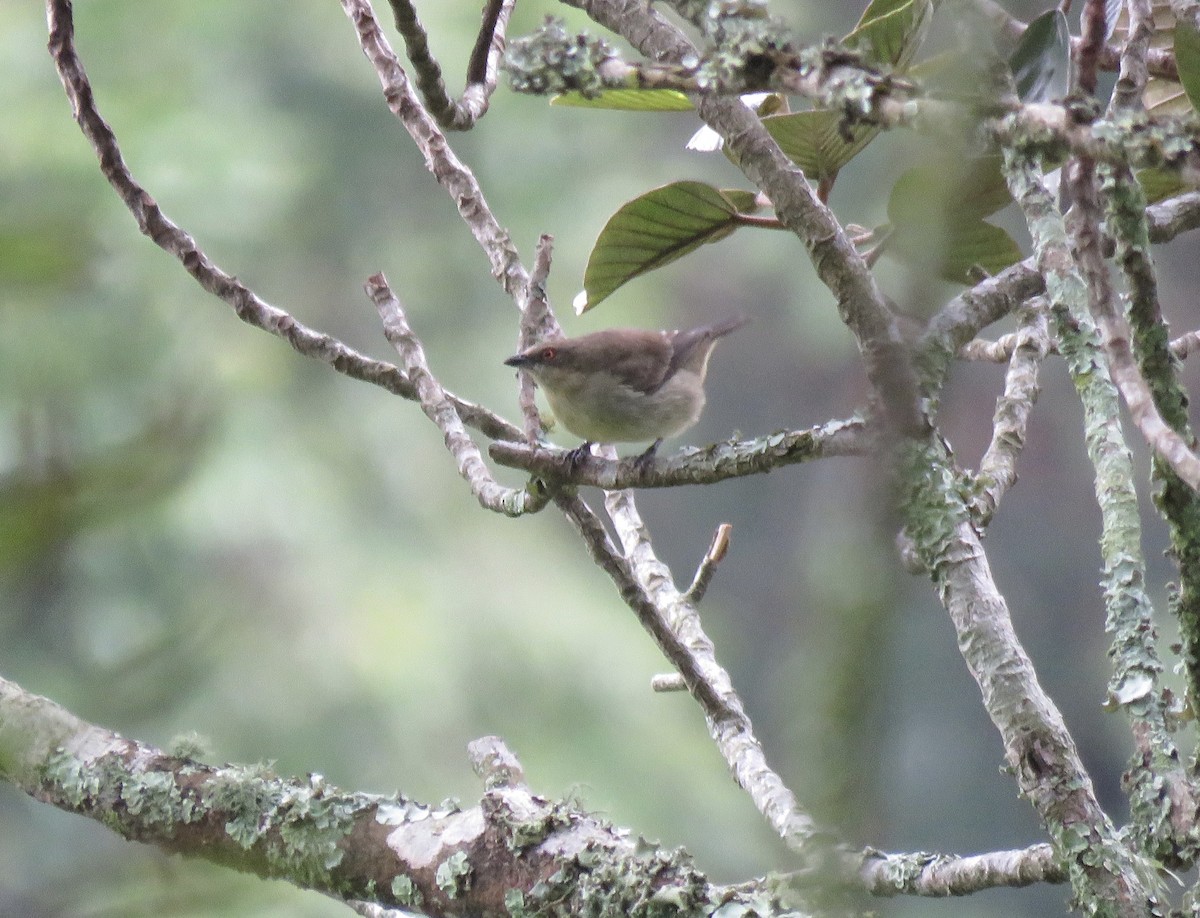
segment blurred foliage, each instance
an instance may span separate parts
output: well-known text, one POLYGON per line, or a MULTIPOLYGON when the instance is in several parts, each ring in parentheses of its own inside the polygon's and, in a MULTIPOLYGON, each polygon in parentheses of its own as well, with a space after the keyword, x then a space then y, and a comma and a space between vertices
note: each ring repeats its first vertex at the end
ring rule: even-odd
MULTIPOLYGON (((347 788, 473 800, 480 790, 466 762, 465 743, 487 732, 505 736, 542 794, 573 793, 620 824, 691 851, 716 878, 734 881, 791 863, 732 780, 688 698, 650 696, 647 681, 664 663, 559 517, 501 520, 480 512, 418 409, 297 356, 278 341, 245 326, 135 230, 75 127, 46 53, 41 11, 33 3, 0 5, 0 324, 0 672, 103 725, 160 745, 189 729, 208 737, 214 761, 275 760, 280 773, 318 771, 347 788)), ((391 116, 337 4, 168 4, 111 0, 76 4, 81 54, 134 174, 221 265, 300 319, 381 357, 390 357, 360 283, 373 270, 389 273, 440 377, 455 391, 516 417, 515 385, 501 362, 517 341, 514 315, 449 201, 391 116)), ((892 849, 984 850, 1039 841, 1037 822, 998 768, 1002 753, 928 584, 899 573, 881 493, 862 483, 886 478, 864 461, 828 461, 717 487, 645 494, 641 501, 662 553, 685 583, 719 521, 734 523, 734 545, 704 603, 706 620, 775 764, 816 814, 855 841, 892 849)), ((866 392, 853 343, 794 241, 782 233, 740 234, 614 292, 599 315, 569 316, 593 239, 621 202, 678 179, 737 183, 726 159, 684 154, 694 115, 637 116, 559 107, 500 91, 481 126, 453 141, 527 258, 541 231, 558 238, 550 292, 570 332, 618 324, 678 326, 744 310, 756 321, 714 357, 709 409, 692 442, 808 425, 855 410, 866 392)), ((1050 365, 1021 474, 988 539, 999 578, 1046 686, 1063 706, 1106 804, 1119 809, 1118 780, 1127 751, 1124 723, 1099 711, 1106 676, 1094 509, 1070 383, 1050 365)), ((346 910, 318 896, 164 856, 0 787, 0 915, 344 915, 346 910)), ((891 184, 929 154, 918 139, 883 135, 842 171, 831 202, 844 222, 882 223, 891 184)), ((973 366, 957 370, 942 411, 966 462, 982 451, 1002 370, 973 366)), ((1065 889, 996 892, 953 903, 877 902, 885 915, 1063 914, 1065 889)), ((459 74, 473 41, 478 4, 427 4, 421 10, 448 74, 459 74)), ((883 264, 880 282, 903 304, 939 302, 955 289, 921 271, 883 264)), ((859 12, 846 5, 778 4, 803 35, 846 34, 859 12)), ((1194 284, 1195 259, 1165 253, 1167 310, 1194 284)), ((512 31, 530 30, 547 8, 521 4, 512 31)), ((1161 526, 1150 531, 1149 558, 1163 546, 1161 526)))

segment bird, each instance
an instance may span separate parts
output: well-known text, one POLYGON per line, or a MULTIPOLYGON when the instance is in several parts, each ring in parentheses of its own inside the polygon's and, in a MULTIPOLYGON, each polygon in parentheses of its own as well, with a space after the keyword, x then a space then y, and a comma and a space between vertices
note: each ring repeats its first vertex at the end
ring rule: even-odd
POLYGON ((709 358, 718 340, 746 324, 748 317, 737 315, 715 323, 685 330, 607 329, 577 337, 552 336, 506 359, 504 364, 527 371, 542 388, 556 419, 571 433, 585 440, 577 453, 581 459, 592 443, 621 443, 654 441, 641 458, 650 458, 664 439, 681 433, 697 423, 706 402, 704 386, 709 358))

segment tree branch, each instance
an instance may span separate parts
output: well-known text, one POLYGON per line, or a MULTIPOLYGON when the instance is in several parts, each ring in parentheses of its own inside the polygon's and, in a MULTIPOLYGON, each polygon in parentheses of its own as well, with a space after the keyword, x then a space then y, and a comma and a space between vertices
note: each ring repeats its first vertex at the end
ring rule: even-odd
POLYGON ((980 525, 986 525, 993 516, 1001 498, 1017 481, 1016 462, 1024 446, 1027 424, 1039 391, 1038 376, 1041 365, 1049 350, 1050 344, 1045 302, 1036 301, 1028 308, 1015 335, 1016 340, 1006 375, 1004 393, 997 402, 993 420, 993 434, 975 477, 982 488, 973 508, 980 525))
POLYGON ((63 810, 96 819, 128 839, 330 894, 361 909, 374 904, 411 909, 432 916, 506 915, 523 908, 532 913, 551 905, 573 915, 598 907, 607 914, 658 915, 667 900, 689 913, 711 913, 726 902, 778 916, 784 912, 761 880, 726 888, 709 882, 684 853, 651 846, 571 804, 536 796, 524 785, 519 764, 496 737, 473 742, 471 753, 486 789, 478 805, 464 810, 454 805, 428 806, 400 796, 342 792, 314 774, 305 779, 280 778, 266 766, 213 766, 177 756, 86 723, 50 701, 0 677, 0 774, 30 795, 63 810))
POLYGON ((442 128, 449 130, 468 130, 487 112, 491 95, 496 88, 499 62, 504 50, 507 24, 516 0, 486 0, 481 26, 467 66, 466 86, 460 100, 451 99, 446 90, 440 66, 429 51, 428 37, 411 0, 389 0, 397 27, 404 39, 408 56, 417 72, 417 82, 426 106, 442 128))
POLYGON ((876 448, 877 436, 867 421, 855 417, 845 420, 835 420, 807 430, 776 433, 752 440, 719 442, 704 448, 686 448, 673 455, 644 461, 637 458, 613 459, 589 455, 577 460, 571 450, 501 441, 489 445, 489 456, 499 464, 521 469, 554 481, 580 486, 594 486, 609 490, 668 487, 692 484, 710 484, 733 478, 766 473, 785 466, 824 457, 868 455, 876 448))
POLYGON ((374 274, 364 285, 367 294, 376 305, 387 339, 399 352, 408 379, 414 383, 423 412, 442 430, 447 448, 455 458, 459 473, 467 482, 479 502, 486 509, 512 517, 537 512, 544 508, 550 499, 548 489, 534 481, 528 488, 514 489, 503 487, 488 472, 478 448, 467 433, 454 406, 428 366, 421 344, 408 324, 403 308, 382 274, 374 274))
MULTIPOLYGON (((1011 192, 1024 212, 1032 234, 1038 263, 1053 294, 1053 307, 1061 346, 1084 409, 1086 443, 1095 471, 1095 490, 1103 521, 1104 582, 1107 614, 1106 626, 1112 636, 1113 673, 1109 685, 1110 705, 1125 708, 1132 721, 1139 749, 1151 771, 1136 769, 1130 776, 1134 813, 1143 831, 1157 832, 1163 822, 1169 827, 1159 795, 1160 781, 1178 790, 1181 801, 1192 796, 1166 723, 1164 699, 1156 683, 1162 667, 1157 655, 1152 607, 1144 588, 1145 574, 1132 457, 1121 431, 1116 389, 1099 353, 1100 345, 1090 320, 1089 305, 1095 306, 1094 273, 1102 266, 1076 265, 1067 242, 1066 228, 1042 182, 1038 164, 1009 153, 1004 165, 1011 192)), ((1090 190, 1073 179, 1076 206, 1088 209, 1090 190)))
MULTIPOLYGON (((404 398, 416 400, 416 390, 396 366, 364 356, 336 339, 307 327, 286 312, 263 301, 250 288, 212 262, 193 238, 165 215, 148 191, 135 180, 125 163, 115 135, 98 110, 90 83, 75 47, 72 5, 68 0, 47 0, 49 50, 71 105, 74 118, 97 154, 101 171, 136 221, 140 231, 166 252, 177 259, 202 288, 228 304, 242 321, 285 340, 296 352, 322 361, 344 375, 377 385, 404 398)), ((479 406, 447 394, 463 421, 493 438, 511 439, 520 432, 509 422, 479 406)))
POLYGON ((340 0, 342 7, 355 27, 363 52, 376 71, 388 107, 402 124, 424 156, 429 170, 453 200, 462 218, 489 259, 492 274, 522 311, 529 296, 529 277, 507 231, 496 220, 472 172, 457 157, 437 124, 421 103, 393 50, 382 33, 369 0, 340 0))

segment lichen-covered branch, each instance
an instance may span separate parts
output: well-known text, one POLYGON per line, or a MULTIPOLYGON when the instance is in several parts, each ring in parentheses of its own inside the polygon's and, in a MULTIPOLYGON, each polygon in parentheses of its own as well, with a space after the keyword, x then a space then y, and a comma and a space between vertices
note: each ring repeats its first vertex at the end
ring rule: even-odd
POLYGON ((462 97, 457 100, 449 98, 442 76, 441 68, 430 52, 427 33, 418 18, 414 4, 408 0, 389 0, 397 27, 404 39, 409 59, 417 73, 417 83, 428 110, 443 128, 449 130, 468 130, 487 112, 491 96, 497 85, 498 67, 505 45, 505 31, 516 0, 488 0, 484 7, 481 27, 467 67, 466 85, 462 97))
POLYGON ((1132 721, 1142 763, 1130 772, 1129 787, 1139 839, 1144 845, 1153 837, 1170 847, 1172 834, 1160 831, 1182 823, 1192 791, 1167 727, 1165 703, 1156 681, 1163 667, 1158 659, 1152 607, 1145 590, 1145 568, 1132 458, 1121 431, 1117 394, 1090 318, 1088 288, 1071 252, 1064 223, 1043 183, 1037 164, 1013 153, 1006 156, 1005 169, 1010 189, 1029 223, 1039 267, 1045 277, 1054 312, 1060 345, 1080 397, 1085 417, 1085 440, 1095 471, 1095 491, 1103 522, 1101 545, 1104 558, 1104 585, 1107 611, 1106 626, 1113 639, 1110 655, 1114 667, 1108 691, 1111 705, 1124 708, 1132 721), (1183 806, 1172 814, 1173 803, 1164 808, 1159 793, 1160 781, 1174 787, 1169 797, 1183 806))
MULTIPOLYGON (((669 569, 658 559, 630 491, 609 491, 605 503, 623 546, 625 573, 650 606, 650 610, 678 640, 692 662, 693 675, 679 670, 694 695, 693 680, 698 677, 709 687, 702 705, 712 736, 738 782, 782 839, 807 860, 807 866, 817 871, 833 856, 832 837, 820 831, 809 815, 800 810, 793 793, 767 763, 762 747, 754 734, 753 727, 729 675, 716 661, 714 645, 704 632, 696 605, 677 589, 669 569)), ((826 868, 835 868, 833 861, 826 868)))
POLYGON ((669 573, 654 556, 644 532, 630 536, 630 516, 621 509, 613 522, 625 527, 624 537, 634 539, 623 552, 617 549, 599 520, 577 496, 559 495, 555 500, 580 533, 594 560, 611 578, 624 599, 678 673, 704 713, 712 736, 736 779, 785 842, 815 871, 836 864, 839 875, 851 870, 851 860, 836 861, 831 839, 798 807, 795 797, 769 765, 727 672, 717 663, 712 645, 699 626, 698 620, 683 622, 685 600, 674 588, 669 573))
POLYGON ((979 484, 979 494, 973 509, 980 524, 985 525, 992 517, 1002 497, 1017 481, 1016 462, 1024 446, 1027 426, 1038 392, 1038 376, 1041 365, 1050 348, 1050 344, 1045 302, 1036 298, 1025 312, 1018 331, 1014 333, 1015 341, 1006 375, 1004 392, 998 400, 994 414, 992 438, 981 460, 976 478, 979 484))
POLYGON ((528 488, 514 489, 501 486, 489 473, 478 448, 465 429, 454 406, 429 367, 421 344, 409 325, 402 306, 381 273, 370 277, 365 285, 366 292, 378 309, 385 335, 400 354, 407 377, 416 388, 419 401, 424 412, 442 431, 446 446, 455 459, 459 472, 484 508, 510 516, 538 512, 548 504, 550 496, 545 486, 531 484, 528 488))
POLYGON ((400 796, 340 791, 315 773, 303 779, 279 777, 268 766, 210 765, 173 755, 84 722, 52 702, 0 677, 0 776, 35 798, 63 810, 96 819, 128 839, 326 893, 343 900, 409 909, 433 916, 530 915, 551 904, 568 914, 660 915, 668 902, 685 914, 709 914, 726 902, 768 917, 785 913, 763 881, 718 887, 697 870, 686 853, 650 845, 570 803, 551 801, 528 790, 516 759, 494 737, 472 744, 472 757, 486 788, 476 807, 428 806, 400 796))
POLYGON ((984 706, 1004 741, 1006 759, 1022 791, 1038 813, 1068 871, 1077 898, 1097 915, 1147 916, 1146 904, 1161 896, 1152 872, 1126 845, 1096 798, 1092 783, 1058 709, 1042 689, 1031 662, 1015 634, 1007 604, 997 588, 980 539, 962 495, 963 485, 939 440, 909 443, 900 475, 906 531, 924 568, 930 572, 955 628, 960 652, 981 690, 984 706))
POLYGON ((607 89, 671 89, 688 93, 734 95, 759 91, 774 91, 805 97, 820 107, 853 110, 852 116, 868 122, 879 115, 884 99, 893 106, 902 104, 915 87, 907 80, 882 72, 860 53, 834 44, 806 47, 795 45, 784 26, 766 17, 746 19, 733 14, 705 32, 718 38, 721 46, 673 61, 626 61, 615 47, 602 39, 568 31, 561 19, 550 19, 531 35, 512 41, 503 64, 514 91, 541 94, 575 91, 592 97, 607 89))
MULTIPOLYGON (((981 113, 984 117, 982 134, 997 146, 1036 142, 1045 156, 1087 155, 1099 162, 1127 162, 1136 167, 1156 166, 1177 170, 1193 180, 1200 176, 1200 123, 1128 114, 1095 120, 1077 101, 1022 104, 997 98, 984 107, 923 96, 911 82, 883 72, 856 51, 835 45, 802 46, 778 24, 748 16, 742 26, 720 34, 725 43, 697 50, 678 29, 634 0, 563 0, 586 11, 597 22, 629 39, 651 61, 627 62, 605 40, 569 32, 556 20, 532 36, 512 42, 504 64, 515 90, 534 93, 556 93, 573 90, 592 96, 606 89, 671 88, 694 95, 703 118, 706 103, 752 91, 771 90, 807 98, 814 106, 840 112, 849 123, 889 128, 908 127, 934 136, 959 138, 978 129, 981 113)), ((1083 53, 1094 44, 1076 46, 1079 60, 1098 67, 1098 56, 1083 53)))
POLYGON ((703 448, 688 447, 671 456, 656 456, 647 462, 637 458, 611 459, 590 455, 579 459, 570 450, 500 441, 489 445, 489 456, 499 464, 521 469, 555 481, 600 487, 606 490, 669 487, 692 484, 710 484, 733 478, 766 473, 785 466, 824 457, 867 455, 875 449, 877 438, 867 421, 856 417, 844 420, 834 420, 810 429, 775 433, 751 440, 734 440, 719 442, 703 448))
POLYGON ((1200 692, 1200 494, 1175 461, 1169 461, 1165 451, 1179 445, 1195 456, 1196 439, 1189 422, 1187 394, 1176 372, 1175 355, 1186 354, 1191 336, 1169 343, 1169 332, 1160 308, 1157 279, 1150 247, 1150 233, 1143 215, 1141 190, 1126 167, 1109 167, 1099 170, 1100 189, 1105 209, 1107 230, 1115 241, 1115 258, 1126 280, 1129 302, 1127 316, 1119 314, 1116 303, 1100 301, 1096 304, 1107 327, 1127 334, 1115 347, 1120 352, 1113 355, 1141 398, 1150 401, 1156 415, 1171 431, 1172 439, 1160 448, 1156 445, 1154 475, 1158 488, 1155 500, 1170 529, 1173 556, 1180 571, 1180 586, 1173 606, 1180 622, 1184 659, 1191 693, 1200 692))
POLYGON ((999 886, 1020 887, 1041 883, 1061 883, 1066 881, 1067 873, 1051 845, 1041 844, 1022 849, 967 856, 958 856, 923 852, 886 855, 880 852, 867 852, 860 874, 872 894, 883 897, 907 894, 934 897, 960 896, 999 886))

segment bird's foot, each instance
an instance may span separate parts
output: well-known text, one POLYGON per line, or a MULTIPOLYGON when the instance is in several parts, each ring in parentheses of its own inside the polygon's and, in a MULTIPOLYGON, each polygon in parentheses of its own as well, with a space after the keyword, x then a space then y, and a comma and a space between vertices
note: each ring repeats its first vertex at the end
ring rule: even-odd
POLYGON ((658 438, 642 453, 637 456, 634 460, 634 465, 640 474, 644 474, 652 467, 657 451, 664 439, 658 438))
POLYGON ((569 472, 573 474, 578 471, 583 464, 591 457, 591 453, 592 441, 585 441, 577 447, 571 450, 567 454, 567 463, 569 472))

